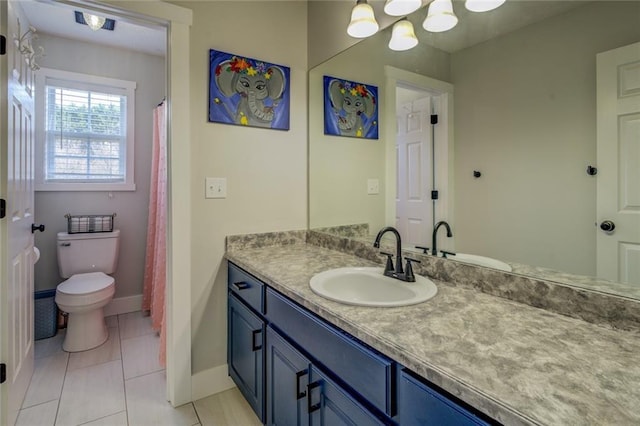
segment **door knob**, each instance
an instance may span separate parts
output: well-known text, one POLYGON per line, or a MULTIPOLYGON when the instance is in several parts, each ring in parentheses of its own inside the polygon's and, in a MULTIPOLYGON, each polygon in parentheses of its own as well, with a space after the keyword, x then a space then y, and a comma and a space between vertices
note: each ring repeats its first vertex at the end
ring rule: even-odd
POLYGON ((608 220, 604 220, 600 225, 600 227, 603 231, 607 232, 611 232, 615 229, 615 225, 612 221, 608 220))
POLYGON ((38 225, 32 224, 31 227, 31 232, 34 233, 37 231, 44 232, 45 228, 45 225, 43 224, 38 225))

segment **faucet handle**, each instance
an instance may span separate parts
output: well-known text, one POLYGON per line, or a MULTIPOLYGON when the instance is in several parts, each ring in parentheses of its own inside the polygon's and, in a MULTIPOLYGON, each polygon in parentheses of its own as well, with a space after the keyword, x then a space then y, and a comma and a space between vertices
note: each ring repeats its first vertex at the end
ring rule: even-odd
POLYGON ((413 262, 418 263, 422 263, 418 260, 407 257, 405 257, 406 261, 405 273, 406 281, 409 282, 415 282, 415 275, 414 275, 411 263, 413 262))
POLYGON ((456 254, 456 253, 443 250, 441 250, 441 252, 443 256, 443 258, 447 258, 447 255, 455 256, 456 254))
POLYGON ((420 249, 423 250, 423 254, 429 254, 429 249, 428 247, 420 246, 415 246, 416 249, 420 249))
POLYGON ((393 254, 385 252, 380 252, 381 255, 383 255, 387 256, 386 263, 384 271, 384 273, 395 270, 394 269, 393 262, 392 260, 393 254))

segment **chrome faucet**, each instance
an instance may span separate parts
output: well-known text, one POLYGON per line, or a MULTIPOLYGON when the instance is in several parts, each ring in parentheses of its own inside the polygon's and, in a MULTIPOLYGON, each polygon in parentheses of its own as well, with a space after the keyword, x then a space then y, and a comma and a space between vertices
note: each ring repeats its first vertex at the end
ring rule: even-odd
POLYGON ((381 254, 386 255, 387 257, 386 265, 384 271, 384 275, 408 282, 415 282, 415 276, 412 269, 411 262, 421 263, 418 261, 410 258, 406 258, 406 267, 403 271, 401 251, 402 246, 401 241, 401 237, 398 231, 392 227, 385 227, 378 232, 373 246, 376 248, 380 248, 380 242, 383 235, 387 232, 392 232, 396 238, 396 265, 394 269, 392 258, 393 254, 381 252, 381 254))
POLYGON ((444 225, 446 227, 447 233, 447 237, 450 238, 453 236, 450 225, 445 221, 439 221, 434 227, 432 237, 432 255, 437 255, 437 245, 436 241, 437 237, 437 233, 440 227, 444 225))

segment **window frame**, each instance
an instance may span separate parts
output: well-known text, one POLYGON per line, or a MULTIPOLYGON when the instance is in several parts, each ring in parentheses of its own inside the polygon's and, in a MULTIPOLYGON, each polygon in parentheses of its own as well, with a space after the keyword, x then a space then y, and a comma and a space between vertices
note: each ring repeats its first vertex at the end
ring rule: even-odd
POLYGON ((134 160, 135 146, 135 96, 136 82, 46 68, 42 68, 36 72, 36 120, 35 185, 35 191, 135 191, 136 187, 135 182, 134 160), (55 85, 77 90, 92 91, 122 95, 126 95, 126 118, 125 155, 125 174, 123 182, 92 182, 88 181, 72 182, 46 181, 46 174, 46 138, 46 86, 49 81, 54 81, 55 85))

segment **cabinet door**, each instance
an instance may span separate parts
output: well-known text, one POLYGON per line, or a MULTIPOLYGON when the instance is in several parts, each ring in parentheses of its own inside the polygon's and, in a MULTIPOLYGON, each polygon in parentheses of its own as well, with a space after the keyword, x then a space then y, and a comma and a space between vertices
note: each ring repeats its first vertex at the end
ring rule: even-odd
POLYGON ((271 327, 267 327, 267 352, 266 356, 267 362, 267 425, 288 426, 306 426, 310 423, 307 411, 307 386, 309 382, 309 373, 310 363, 308 359, 301 354, 275 331, 271 327))
POLYGON ((229 293, 228 302, 228 358, 229 374, 254 410, 259 419, 264 423, 264 322, 240 302, 233 294, 229 293))
POLYGON ((376 417, 339 386, 316 368, 311 366, 310 382, 307 388, 307 409, 310 415, 310 424, 314 426, 331 426, 350 425, 354 426, 383 425, 384 423, 376 417))
POLYGON ((484 415, 474 413, 441 392, 426 384, 405 370, 400 373, 400 397, 399 404, 400 424, 410 426, 430 425, 449 426, 487 426, 494 423, 489 419, 483 419, 484 415))

